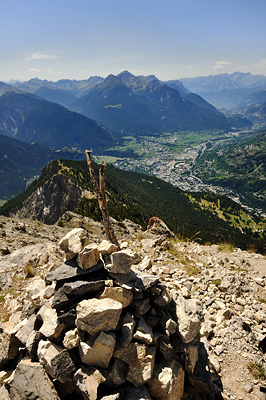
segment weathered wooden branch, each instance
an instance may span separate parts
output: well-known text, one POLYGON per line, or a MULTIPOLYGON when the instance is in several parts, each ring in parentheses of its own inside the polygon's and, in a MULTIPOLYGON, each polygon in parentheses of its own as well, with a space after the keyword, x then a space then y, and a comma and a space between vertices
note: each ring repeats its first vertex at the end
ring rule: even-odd
POLYGON ((104 206, 108 212, 106 197, 105 190, 105 172, 104 174, 105 165, 103 161, 102 162, 100 165, 99 174, 100 192, 100 193, 102 197, 104 206))
POLYGON ((104 227, 107 239, 113 243, 119 248, 118 241, 113 231, 110 221, 107 205, 105 190, 105 177, 104 168, 105 166, 103 162, 101 163, 99 173, 99 177, 100 187, 99 187, 95 174, 91 158, 90 151, 86 150, 85 152, 90 174, 92 185, 97 198, 100 210, 102 214, 103 222, 104 227))

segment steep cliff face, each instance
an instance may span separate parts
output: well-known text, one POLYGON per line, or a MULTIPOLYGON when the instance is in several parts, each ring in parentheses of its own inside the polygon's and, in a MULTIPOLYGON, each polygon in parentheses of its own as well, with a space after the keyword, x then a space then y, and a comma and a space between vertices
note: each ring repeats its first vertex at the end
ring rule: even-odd
POLYGON ((74 210, 81 196, 82 190, 76 186, 63 174, 56 174, 48 181, 29 196, 22 204, 19 210, 18 210, 11 215, 26 218, 35 218, 47 224, 54 224, 65 212, 74 210))

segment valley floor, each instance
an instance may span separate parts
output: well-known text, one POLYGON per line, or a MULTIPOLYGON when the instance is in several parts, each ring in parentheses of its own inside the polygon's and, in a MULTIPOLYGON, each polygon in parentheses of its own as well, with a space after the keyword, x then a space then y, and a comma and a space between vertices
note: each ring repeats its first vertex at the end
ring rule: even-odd
MULTIPOLYGON (((210 147, 214 147, 219 143, 227 143, 239 137, 246 136, 248 132, 237 131, 229 133, 191 132, 178 132, 174 134, 166 134, 159 136, 147 136, 136 139, 130 136, 124 138, 124 146, 116 148, 125 152, 126 149, 133 150, 139 157, 114 158, 106 157, 106 162, 110 162, 119 168, 131 171, 142 172, 153 175, 170 183, 186 191, 209 191, 224 195, 241 204, 239 193, 235 192, 229 188, 213 185, 205 182, 198 176, 194 168, 198 160, 210 147)), ((99 156, 94 159, 99 161, 103 158, 99 156)), ((260 214, 263 210, 255 209, 260 214)), ((249 211, 252 208, 248 207, 249 211)))

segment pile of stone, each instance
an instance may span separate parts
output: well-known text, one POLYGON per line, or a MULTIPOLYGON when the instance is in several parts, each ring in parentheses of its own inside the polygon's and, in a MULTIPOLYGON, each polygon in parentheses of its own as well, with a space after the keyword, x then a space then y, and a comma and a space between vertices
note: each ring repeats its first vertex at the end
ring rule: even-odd
POLYGON ((138 254, 122 244, 120 250, 112 243, 104 241, 99 244, 91 243, 86 230, 77 227, 63 237, 59 244, 65 255, 66 260, 59 268, 50 270, 44 280, 39 278, 33 279, 28 289, 28 294, 15 314, 0 327, 0 399, 50 399, 101 399, 107 400, 124 399, 128 400, 149 399, 170 400, 216 398, 209 374, 206 370, 207 360, 199 340, 202 316, 201 303, 196 299, 185 299, 175 288, 170 289, 154 275, 150 275, 145 272, 150 261, 147 257, 142 260, 138 254))
POLYGON ((156 246, 155 239, 141 239, 142 255, 148 254, 152 259, 152 264, 148 269, 149 273, 159 276, 167 287, 173 287, 187 299, 195 299, 200 300, 203 306, 203 319, 200 331, 202 344, 208 356, 209 369, 216 374, 212 377, 216 388, 222 392, 224 399, 247 400, 257 400, 266 398, 266 381, 263 375, 259 378, 251 374, 248 368, 250 364, 255 364, 266 372, 266 275, 266 260, 263 255, 242 251, 236 248, 231 252, 218 251, 218 245, 202 246, 194 242, 175 242, 174 247, 170 253, 165 248, 165 242, 156 246))

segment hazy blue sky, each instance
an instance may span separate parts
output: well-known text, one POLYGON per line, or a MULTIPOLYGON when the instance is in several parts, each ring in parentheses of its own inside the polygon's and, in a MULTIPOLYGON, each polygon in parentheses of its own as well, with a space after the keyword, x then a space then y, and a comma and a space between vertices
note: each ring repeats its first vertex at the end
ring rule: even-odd
POLYGON ((106 76, 111 73, 116 74, 126 69, 135 74, 153 74, 163 80, 238 71, 266 75, 266 0, 85 0, 0 0, 0 52, 1 56, 0 81, 15 79, 27 80, 37 76, 42 79, 55 80, 64 78, 77 79, 85 79, 93 75, 106 76))

